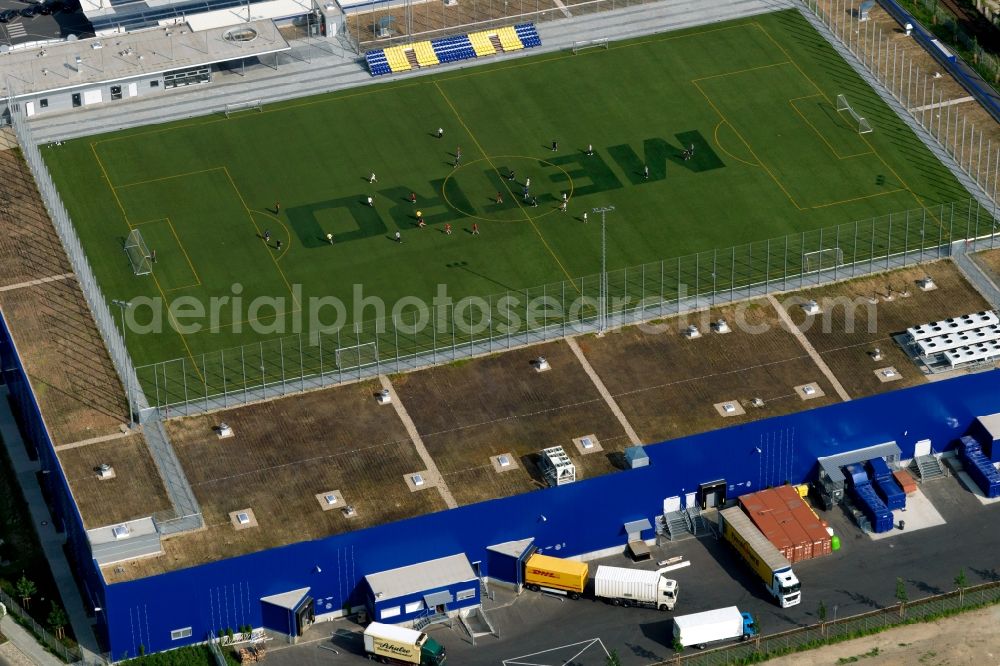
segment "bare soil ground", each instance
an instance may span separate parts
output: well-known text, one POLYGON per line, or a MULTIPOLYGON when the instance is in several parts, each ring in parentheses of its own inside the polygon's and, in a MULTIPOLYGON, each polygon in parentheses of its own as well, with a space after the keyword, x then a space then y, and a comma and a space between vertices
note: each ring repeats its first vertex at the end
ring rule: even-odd
POLYGON ((377 406, 374 397, 379 384, 366 382, 167 423, 168 433, 202 508, 206 530, 165 541, 166 556, 127 564, 125 573, 104 572, 112 579, 127 579, 295 542, 368 527, 445 509, 444 501, 434 489, 410 492, 403 477, 424 467, 393 408, 377 406), (346 503, 355 507, 357 515, 348 519, 340 510, 324 511, 315 495, 339 489, 346 503), (237 530, 231 525, 229 512, 252 508, 259 527, 237 530), (215 429, 221 421, 233 427, 235 437, 220 440, 215 429))
POLYGON ((128 436, 59 451, 59 457, 87 529, 147 516, 170 508, 170 503, 144 439, 140 434, 128 436), (95 469, 102 463, 113 465, 115 478, 100 480, 95 469))
POLYGON ((626 434, 565 342, 556 342, 465 363, 460 363, 393 377, 393 383, 427 447, 460 505, 543 487, 543 478, 537 467, 540 449, 561 444, 576 466, 578 478, 597 476, 621 469, 623 451, 629 444, 626 434), (496 473, 489 457, 509 452, 518 460, 518 470, 496 473), (595 434, 604 451, 580 455, 572 439, 595 434), (540 355, 546 357, 553 370, 538 374, 529 362, 540 355))
POLYGON ((902 626, 882 633, 768 661, 775 666, 826 666, 855 663, 865 666, 958 666, 979 664, 983 665, 1000 663, 1000 633, 994 631, 1000 619, 1000 606, 991 606, 986 608, 931 622, 902 626))
POLYGON ((1000 249, 996 249, 976 253, 973 257, 976 262, 987 274, 995 283, 1000 284, 1000 249))
POLYGON ((915 325, 988 309, 988 305, 979 293, 965 281, 950 260, 940 262, 796 293, 793 298, 781 298, 795 323, 805 328, 805 335, 852 397, 860 397, 925 383, 928 379, 891 337, 915 325), (809 317, 794 303, 801 303, 802 299, 832 302, 843 297, 847 305, 828 306, 824 315, 813 318, 810 324, 804 324, 809 317), (875 369, 894 366, 902 376, 900 380, 884 383, 875 375, 875 369), (917 279, 930 275, 938 286, 936 290, 922 293, 917 285, 917 279), (874 361, 869 354, 877 346, 883 354, 883 361, 874 361), (891 289, 897 295, 892 301, 884 302, 891 289), (872 306, 867 299, 877 296, 879 302, 872 306), (908 289, 911 296, 904 298, 897 294, 908 289))
MULTIPOLYGON (((56 445, 116 432, 129 416, 122 388, 75 279, 67 279, 35 286, 0 291, 0 302, 56 445)), ((0 236, 0 288, 71 272, 67 257, 41 202, 30 173, 17 150, 0 150, 0 225, 5 230, 0 236)))
POLYGON ((643 441, 653 442, 816 407, 840 401, 837 395, 794 336, 782 328, 776 312, 765 300, 664 320, 645 326, 622 329, 600 338, 589 336, 580 340, 581 348, 643 441), (825 396, 804 402, 793 387, 813 382, 818 383, 825 396), (726 401, 738 401, 745 411, 744 415, 722 417, 713 405, 726 401), (721 318, 726 320, 733 332, 721 334, 710 332, 710 324, 721 318), (697 325, 703 336, 697 339, 688 339, 682 334, 689 324, 697 325), (755 396, 764 399, 765 407, 757 408, 750 404, 755 396))

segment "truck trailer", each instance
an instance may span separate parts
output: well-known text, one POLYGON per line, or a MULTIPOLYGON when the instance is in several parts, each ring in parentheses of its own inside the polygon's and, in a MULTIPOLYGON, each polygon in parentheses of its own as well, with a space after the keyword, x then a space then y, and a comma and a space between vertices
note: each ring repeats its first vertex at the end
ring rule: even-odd
POLYGON ((788 560, 766 538, 738 506, 719 511, 719 521, 724 539, 729 542, 765 585, 767 590, 782 608, 797 605, 801 600, 800 584, 788 560))
POLYGON ((736 607, 730 607, 675 617, 673 621, 673 633, 674 641, 685 647, 696 646, 699 650, 712 643, 730 640, 747 640, 757 635, 758 631, 754 618, 750 613, 742 612, 736 607))
POLYGON ((572 599, 578 599, 583 592, 589 577, 589 567, 587 563, 548 556, 533 552, 525 561, 524 580, 527 589, 535 591, 545 591, 568 596, 572 599))
POLYGON ((369 659, 388 664, 412 664, 420 666, 442 666, 446 660, 446 649, 432 638, 422 632, 394 625, 373 622, 364 630, 364 643, 365 651, 369 659))
POLYGON ((597 570, 594 580, 594 591, 595 597, 603 599, 616 606, 640 606, 658 609, 662 611, 673 610, 679 594, 679 587, 676 581, 668 578, 661 571, 649 571, 601 565, 597 570))

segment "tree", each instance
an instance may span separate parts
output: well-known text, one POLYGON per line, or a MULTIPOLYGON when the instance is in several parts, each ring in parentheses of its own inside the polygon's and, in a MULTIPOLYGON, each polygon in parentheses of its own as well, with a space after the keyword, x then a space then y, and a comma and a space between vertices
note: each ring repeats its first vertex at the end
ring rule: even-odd
POLYGON ((607 658, 606 666, 622 666, 621 662, 616 650, 612 649, 610 653, 607 658))
POLYGON ((817 611, 817 615, 820 622, 822 626, 822 632, 825 633, 825 625, 827 618, 827 608, 824 601, 820 599, 819 605, 817 611))
POLYGON ((963 569, 960 569, 958 575, 955 577, 954 582, 959 591, 960 603, 964 597, 964 589, 968 583, 966 574, 963 567, 963 569))
POLYGON ((68 622, 67 616, 63 609, 54 602, 52 602, 51 609, 47 619, 47 623, 54 631, 58 639, 64 638, 64 628, 68 622))
POLYGON ((37 592, 37 587, 35 583, 22 574, 16 585, 16 590, 22 602, 22 604, 27 610, 30 606, 31 597, 37 592))
POLYGON ((908 600, 908 596, 904 580, 900 577, 897 577, 896 582, 896 586, 895 597, 900 604, 900 616, 902 617, 905 613, 905 605, 908 600))

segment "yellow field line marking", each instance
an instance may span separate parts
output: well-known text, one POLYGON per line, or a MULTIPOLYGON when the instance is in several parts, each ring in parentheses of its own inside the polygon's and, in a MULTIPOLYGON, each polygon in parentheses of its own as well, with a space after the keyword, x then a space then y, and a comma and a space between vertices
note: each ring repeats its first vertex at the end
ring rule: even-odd
POLYGON ((866 199, 873 198, 906 191, 906 188, 898 188, 886 191, 833 202, 811 206, 808 209, 816 209, 854 202, 866 199))
POLYGON ((762 165, 747 161, 731 153, 724 147, 719 139, 718 132, 723 125, 728 125, 727 121, 721 119, 716 126, 713 134, 717 147, 724 153, 733 159, 737 161, 752 167, 758 168, 762 165))
POLYGON ((263 108, 261 112, 245 116, 230 118, 201 118, 194 121, 141 132, 130 133, 124 136, 114 136, 101 139, 94 143, 109 143, 133 138, 158 134, 187 128, 196 127, 223 122, 233 122, 245 118, 253 118, 261 114, 273 113, 286 110, 334 102, 355 97, 422 85, 424 82, 410 82, 383 86, 372 85, 360 92, 345 94, 331 93, 323 94, 320 99, 314 98, 307 101, 284 104, 279 103, 263 108))
MULTIPOLYGON (((828 103, 832 102, 825 92, 811 77, 810 78, 794 60, 783 46, 773 38, 767 30, 761 25, 755 21, 751 23, 758 28, 792 63, 799 72, 824 98, 828 103)), ((898 182, 903 185, 904 189, 909 192, 921 207, 927 209, 927 207, 925 203, 886 161, 865 136, 859 135, 860 137, 898 182)), ((931 213, 931 217, 941 226, 940 220, 931 213)))
MULTIPOLYGON (((96 149, 96 144, 91 141, 90 146, 95 158, 123 216, 123 220, 131 231, 134 228, 129 221, 126 211, 112 183, 96 149)), ((169 307, 167 307, 167 313, 175 331, 182 342, 192 363, 200 379, 204 382, 206 380, 198 368, 191 350, 184 336, 179 330, 180 326, 174 317, 169 307)), ((166 304, 170 302, 156 277, 155 273, 151 272, 150 274, 156 287, 166 304)), ((126 331, 122 331, 123 337, 126 331)))
MULTIPOLYGON (((245 209, 250 220, 258 234, 262 235, 261 229, 257 224, 252 210, 248 206, 240 191, 228 170, 227 166, 222 169, 245 209)), ((274 253, 273 254, 268 247, 268 253, 286 286, 292 298, 293 303, 298 307, 302 307, 295 295, 290 283, 281 268, 274 253)), ((290 236, 288 241, 289 247, 291 243, 290 236)))
POLYGON ((530 224, 546 249, 575 289, 579 292, 580 290, 575 284, 574 279, 567 270, 539 230, 534 220, 525 208, 520 200, 511 189, 508 182, 475 137, 454 105, 435 80, 434 84, 443 98, 467 133, 479 152, 480 152, 496 173, 499 180, 530 224))
POLYGON ((692 82, 704 81, 716 78, 725 77, 766 69, 792 64, 789 60, 781 62, 747 68, 693 79, 692 82))
POLYGON ((194 266, 192 261, 178 235, 169 217, 166 218, 168 226, 184 256, 191 270, 197 281, 197 285, 193 286, 200 286, 202 282, 194 266))
POLYGON ((840 155, 836 149, 819 130, 797 107, 795 103, 797 100, 809 99, 822 96, 819 92, 815 94, 790 99, 789 103, 792 108, 823 142, 837 159, 844 160, 862 156, 872 155, 874 151, 871 151, 844 156, 840 155))
POLYGON ((114 186, 115 189, 123 189, 159 182, 191 176, 218 170, 223 167, 216 166, 204 169, 181 173, 140 181, 114 186))
POLYGON ((744 144, 753 157, 768 174, 789 200, 799 211, 804 210, 795 200, 780 181, 754 151, 747 140, 739 131, 733 123, 729 122, 726 117, 707 94, 696 81, 692 80, 691 82, 705 98, 709 104, 719 116, 724 121, 731 127, 736 135, 744 144))
POLYGON ((287 252, 290 247, 291 238, 291 234, 287 226, 277 217, 266 210, 254 210, 253 213, 263 215, 272 219, 283 229, 289 241, 287 246, 279 254, 275 255, 277 262, 281 260, 287 252))
MULTIPOLYGON (((598 54, 600 50, 577 54, 570 53, 545 57, 533 57, 528 61, 520 61, 504 66, 491 67, 465 72, 451 76, 443 75, 434 77, 434 82, 444 82, 488 74, 491 72, 512 70, 560 60, 576 58, 598 54)), ((621 50, 656 43, 660 43, 695 37, 716 32, 731 30, 752 25, 753 21, 748 21, 737 24, 678 35, 666 36, 659 36, 639 41, 630 41, 624 44, 611 45, 608 50, 621 50)))

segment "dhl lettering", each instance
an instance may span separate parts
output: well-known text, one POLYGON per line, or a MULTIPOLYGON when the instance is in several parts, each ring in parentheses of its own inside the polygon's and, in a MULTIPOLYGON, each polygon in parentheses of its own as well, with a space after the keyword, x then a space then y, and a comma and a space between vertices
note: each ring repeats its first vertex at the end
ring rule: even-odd
POLYGON ((551 578, 557 578, 556 574, 552 572, 534 569, 530 573, 534 575, 551 578))

